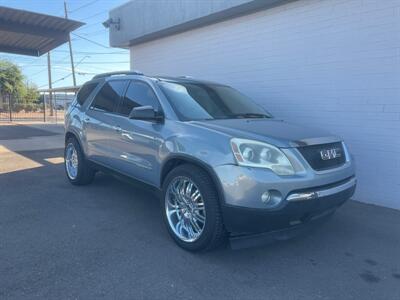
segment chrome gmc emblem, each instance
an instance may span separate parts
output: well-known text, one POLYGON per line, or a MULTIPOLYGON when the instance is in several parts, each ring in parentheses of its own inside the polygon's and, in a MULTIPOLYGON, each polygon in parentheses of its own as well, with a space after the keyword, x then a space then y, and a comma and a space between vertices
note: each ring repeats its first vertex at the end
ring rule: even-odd
POLYGON ((328 160, 337 158, 341 157, 341 154, 340 149, 336 148, 332 149, 325 149, 320 151, 320 155, 322 160, 328 160))

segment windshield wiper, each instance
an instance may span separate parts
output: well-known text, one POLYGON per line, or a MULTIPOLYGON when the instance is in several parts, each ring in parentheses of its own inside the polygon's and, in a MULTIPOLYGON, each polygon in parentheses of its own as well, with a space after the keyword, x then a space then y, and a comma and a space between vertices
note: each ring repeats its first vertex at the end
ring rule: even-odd
POLYGON ((255 113, 241 113, 239 114, 233 114, 228 116, 230 117, 247 118, 271 118, 271 117, 265 114, 255 113))

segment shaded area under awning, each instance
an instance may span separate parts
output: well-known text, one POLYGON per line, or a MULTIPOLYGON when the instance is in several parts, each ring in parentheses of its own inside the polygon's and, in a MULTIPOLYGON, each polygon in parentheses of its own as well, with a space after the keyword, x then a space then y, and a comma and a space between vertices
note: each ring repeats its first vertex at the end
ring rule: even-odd
POLYGON ((39 56, 67 42, 69 37, 70 32, 84 25, 84 23, 59 17, 53 16, 21 10, 0 6, 0 52, 35 56, 39 56))

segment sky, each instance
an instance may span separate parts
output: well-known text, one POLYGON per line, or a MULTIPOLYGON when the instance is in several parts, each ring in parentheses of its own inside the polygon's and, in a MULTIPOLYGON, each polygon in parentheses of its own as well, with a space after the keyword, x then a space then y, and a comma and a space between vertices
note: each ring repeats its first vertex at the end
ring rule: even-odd
MULTIPOLYGON (((73 53, 77 84, 81 84, 90 79, 96 74, 110 71, 125 70, 129 70, 129 51, 125 49, 109 47, 108 30, 104 28, 101 23, 108 19, 108 12, 113 8, 119 6, 129 0, 66 0, 67 4, 69 19, 80 21, 87 24, 72 32, 81 36, 71 35, 73 53), (83 39, 84 38, 94 41, 93 42, 83 39)), ((37 57, 0 53, 0 59, 6 59, 19 65, 27 81, 34 84, 39 88, 48 88, 47 59, 47 54, 37 57)), ((52 75, 53 87, 73 86, 71 71, 68 42, 51 51, 52 75)), ((0 0, 0 6, 4 6, 57 16, 64 17, 64 0, 0 0)))

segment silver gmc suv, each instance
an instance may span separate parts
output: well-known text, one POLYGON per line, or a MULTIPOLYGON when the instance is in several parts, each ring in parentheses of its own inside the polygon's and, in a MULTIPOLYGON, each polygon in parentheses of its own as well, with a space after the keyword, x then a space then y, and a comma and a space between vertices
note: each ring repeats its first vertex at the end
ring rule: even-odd
POLYGON ((215 247, 228 238, 234 248, 248 246, 269 241, 289 238, 300 233, 324 220, 353 195, 356 185, 355 170, 352 158, 342 140, 322 130, 294 125, 275 118, 261 107, 233 88, 217 83, 196 80, 189 77, 150 77, 138 72, 116 72, 98 75, 82 86, 74 101, 66 113, 65 126, 65 166, 67 177, 72 184, 81 185, 91 183, 97 170, 108 171, 130 179, 134 179, 161 192, 161 208, 168 231, 178 245, 189 251, 207 250, 215 247))

